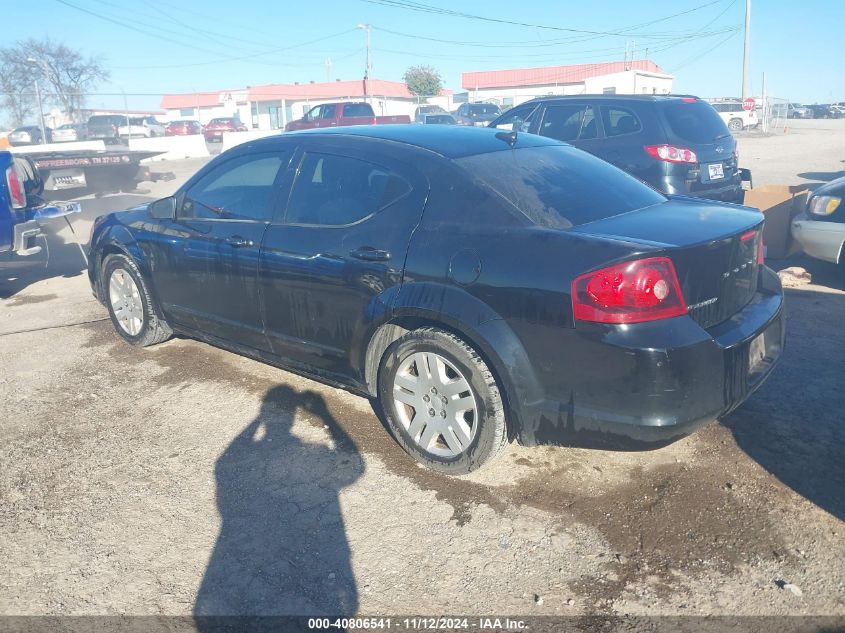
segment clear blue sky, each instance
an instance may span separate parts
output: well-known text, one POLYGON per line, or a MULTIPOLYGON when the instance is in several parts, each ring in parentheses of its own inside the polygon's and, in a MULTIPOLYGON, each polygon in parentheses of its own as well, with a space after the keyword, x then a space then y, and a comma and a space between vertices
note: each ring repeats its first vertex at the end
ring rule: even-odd
MULTIPOLYGON (((744 16, 745 0, 600 0, 589 2, 558 0, 460 0, 289 0, 285 2, 205 0, 201 2, 150 0, 144 2, 116 0, 39 0, 5 3, 6 37, 50 37, 88 54, 100 56, 111 71, 111 83, 99 87, 99 92, 129 93, 129 108, 158 107, 158 98, 137 93, 194 92, 268 83, 323 81, 327 78, 326 58, 331 58, 331 78, 354 79, 362 77, 365 64, 365 32, 355 28, 358 23, 372 24, 373 77, 399 81, 407 66, 424 63, 439 69, 446 86, 459 92, 461 71, 599 62, 623 59, 627 42, 632 42, 638 59, 646 54, 675 77, 674 91, 709 96, 738 95, 741 87, 742 31, 744 16), (406 6, 419 5, 448 11, 415 11, 406 6)), ((809 103, 845 100, 845 71, 840 54, 845 5, 841 0, 753 0, 751 42, 752 93, 759 93, 764 70, 769 94, 809 103)), ((123 96, 96 95, 88 101, 91 106, 123 107, 123 96)))

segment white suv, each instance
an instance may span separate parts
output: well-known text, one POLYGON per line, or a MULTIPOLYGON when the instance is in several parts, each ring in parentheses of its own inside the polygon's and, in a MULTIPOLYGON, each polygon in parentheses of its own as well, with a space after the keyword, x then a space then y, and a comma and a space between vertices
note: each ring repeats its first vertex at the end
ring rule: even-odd
POLYGON ((744 110, 742 102, 736 101, 727 101, 723 102, 710 103, 732 132, 739 131, 759 125, 759 119, 755 109, 749 110, 744 110))

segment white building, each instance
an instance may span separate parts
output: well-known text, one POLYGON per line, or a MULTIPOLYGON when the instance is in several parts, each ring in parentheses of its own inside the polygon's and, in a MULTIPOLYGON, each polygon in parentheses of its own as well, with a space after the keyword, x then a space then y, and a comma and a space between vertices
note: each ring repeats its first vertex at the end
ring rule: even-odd
POLYGON ((166 122, 183 119, 196 120, 203 124, 207 124, 211 119, 219 117, 236 117, 246 124, 250 121, 250 108, 247 89, 236 89, 193 93, 164 95, 161 102, 161 107, 165 112, 163 118, 166 122))
MULTIPOLYGON (((248 87, 243 89, 212 92, 166 95, 162 98, 161 107, 166 111, 165 120, 190 119, 198 120, 204 124, 214 117, 236 117, 249 128, 267 130, 284 128, 287 122, 300 118, 312 107, 324 103, 342 101, 366 101, 372 104, 376 115, 405 115, 414 116, 416 108, 422 100, 410 93, 404 83, 375 79, 361 80, 313 83, 275 84, 248 87)), ((444 90, 439 97, 427 98, 425 102, 438 105, 447 110, 452 110, 452 91, 444 90)))
POLYGON ((609 62, 575 65, 462 73, 462 87, 468 91, 470 101, 493 101, 505 107, 513 106, 537 97, 549 95, 605 94, 671 94, 673 77, 664 71, 651 60, 634 60, 626 62, 609 62))

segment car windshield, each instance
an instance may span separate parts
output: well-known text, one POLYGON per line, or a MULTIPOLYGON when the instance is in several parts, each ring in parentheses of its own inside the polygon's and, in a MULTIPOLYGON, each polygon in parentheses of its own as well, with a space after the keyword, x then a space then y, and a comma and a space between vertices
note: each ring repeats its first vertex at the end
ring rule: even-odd
POLYGON ((212 125, 220 125, 231 124, 233 123, 233 119, 225 118, 215 118, 210 121, 211 126, 212 125))
POLYGON ((669 101, 661 104, 663 113, 672 133, 676 138, 693 143, 709 143, 731 135, 724 121, 710 105, 700 100, 690 101, 682 99, 669 101))
POLYGON ((650 206, 666 201, 664 196, 613 166, 587 153, 567 145, 560 145, 493 152, 456 159, 457 163, 508 201, 538 226, 560 229, 565 229, 650 206))

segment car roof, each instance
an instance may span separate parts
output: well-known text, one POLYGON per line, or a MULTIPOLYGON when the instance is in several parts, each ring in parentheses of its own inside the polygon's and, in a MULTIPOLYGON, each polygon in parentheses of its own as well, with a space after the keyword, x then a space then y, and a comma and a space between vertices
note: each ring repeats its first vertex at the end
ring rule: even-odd
MULTIPOLYGON (((468 126, 428 126, 413 124, 389 124, 387 125, 370 125, 323 129, 313 129, 286 133, 261 139, 255 142, 252 147, 272 145, 283 139, 297 136, 337 138, 366 138, 399 143, 427 150, 448 158, 455 158, 511 149, 509 143, 501 137, 509 133, 492 128, 468 126)), ((568 144, 549 138, 525 133, 518 134, 513 148, 517 149, 568 144)))
POLYGON ((638 94, 580 94, 578 95, 549 95, 537 97, 521 104, 554 100, 576 100, 583 99, 617 101, 667 102, 682 99, 695 99, 699 101, 706 102, 705 100, 694 95, 684 94, 638 94))

